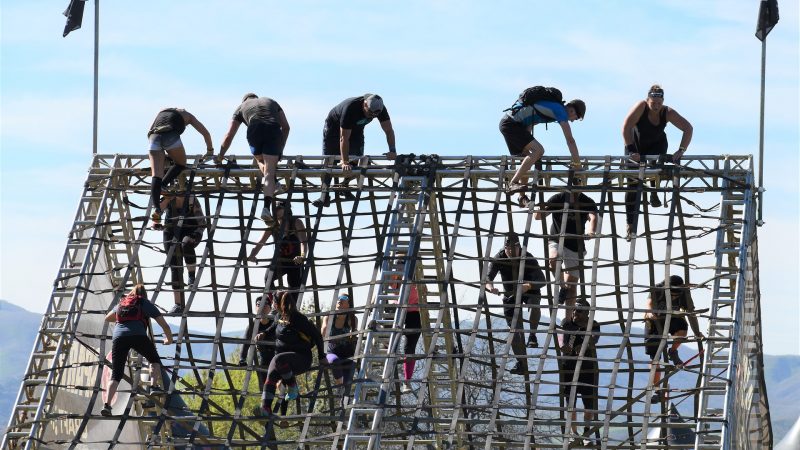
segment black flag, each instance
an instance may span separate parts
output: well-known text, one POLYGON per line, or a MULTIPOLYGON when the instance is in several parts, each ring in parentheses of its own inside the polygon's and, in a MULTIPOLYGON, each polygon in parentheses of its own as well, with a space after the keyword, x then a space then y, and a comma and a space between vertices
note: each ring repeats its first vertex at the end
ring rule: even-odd
POLYGON ((760 4, 758 21, 757 24, 757 29, 755 35, 759 40, 763 41, 775 25, 779 20, 779 16, 777 0, 762 0, 760 4))
POLYGON ((64 38, 72 31, 81 28, 82 20, 84 12, 85 0, 70 0, 70 4, 63 14, 67 17, 67 22, 63 33, 64 38))

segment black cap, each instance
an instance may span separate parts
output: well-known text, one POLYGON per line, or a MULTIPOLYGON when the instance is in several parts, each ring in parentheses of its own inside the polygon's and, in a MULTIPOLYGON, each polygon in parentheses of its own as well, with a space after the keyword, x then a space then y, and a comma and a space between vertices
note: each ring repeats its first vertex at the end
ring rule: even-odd
POLYGON ((684 281, 681 277, 676 275, 672 275, 671 277, 670 275, 670 286, 673 287, 679 287, 684 286, 684 281))
POLYGON ((517 244, 519 244, 519 236, 514 232, 512 231, 507 234, 504 244, 507 247, 513 246, 517 244))

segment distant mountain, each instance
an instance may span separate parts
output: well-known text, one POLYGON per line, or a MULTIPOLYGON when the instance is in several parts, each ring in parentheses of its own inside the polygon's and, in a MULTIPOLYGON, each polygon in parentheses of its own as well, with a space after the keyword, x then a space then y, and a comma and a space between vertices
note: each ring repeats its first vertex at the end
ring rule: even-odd
POLYGON ((30 355, 35 337, 41 324, 41 314, 33 313, 0 299, 0 352, 0 429, 4 431, 9 419, 12 407, 17 395, 30 355))
POLYGON ((765 374, 772 426, 776 444, 782 439, 800 416, 800 356, 794 355, 764 355, 765 374))

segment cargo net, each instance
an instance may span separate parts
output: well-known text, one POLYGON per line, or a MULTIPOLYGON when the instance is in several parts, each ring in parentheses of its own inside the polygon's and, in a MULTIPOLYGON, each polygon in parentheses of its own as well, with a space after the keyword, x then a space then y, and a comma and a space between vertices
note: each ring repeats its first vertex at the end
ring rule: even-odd
MULTIPOLYGON (((37 442, 108 448, 516 448, 694 448, 698 426, 707 444, 721 443, 725 432, 699 421, 705 411, 724 408, 725 397, 710 394, 731 378, 729 367, 703 366, 726 355, 731 336, 715 334, 715 323, 733 319, 737 305, 712 306, 715 290, 740 291, 741 249, 746 247, 750 162, 746 157, 698 157, 685 159, 680 166, 649 164, 632 167, 619 158, 585 158, 582 170, 571 171, 564 159, 546 158, 541 169, 531 173, 528 209, 504 191, 518 161, 508 158, 425 158, 435 169, 422 203, 403 206, 424 215, 417 244, 404 255, 415 262, 413 271, 396 277, 394 286, 413 286, 419 301, 384 308, 398 320, 387 324, 374 321, 386 268, 394 264, 386 250, 406 164, 422 164, 412 155, 395 162, 365 158, 347 180, 330 160, 290 158, 279 167, 280 198, 304 227, 308 249, 295 272, 277 265, 286 246, 299 245, 284 226, 268 229, 259 217, 262 206, 261 179, 248 158, 231 159, 222 167, 195 162, 169 193, 187 199, 198 198, 205 224, 195 249, 195 281, 189 285, 186 255, 178 222, 188 220, 185 210, 164 220, 166 232, 148 228, 149 168, 145 157, 98 156, 90 172, 86 193, 95 196, 105 218, 72 231, 70 244, 82 241, 94 229, 98 264, 56 282, 56 293, 80 275, 85 281, 73 315, 76 325, 66 364, 55 369, 74 374, 53 378, 48 386, 52 399, 37 442), (349 295, 357 326, 345 334, 357 344, 352 366, 321 365, 314 349, 311 369, 297 375, 300 397, 284 401, 279 386, 271 415, 261 411, 261 386, 269 361, 260 361, 252 324, 261 313, 254 299, 279 290, 296 292, 299 309, 319 327, 343 294, 349 295), (133 283, 144 283, 153 303, 166 313, 176 301, 185 305, 181 313, 167 316, 177 344, 158 347, 168 385, 166 395, 151 394, 146 361, 132 353, 110 418, 100 416, 108 376, 112 327, 101 320, 133 283), (679 350, 681 368, 665 356, 673 341, 667 329, 655 338, 658 365, 645 352, 645 314, 652 289, 670 275, 679 275, 689 285, 701 331, 717 343, 716 355, 709 360, 691 330, 679 350), (538 302, 529 295, 495 295, 486 290, 488 266, 511 232, 517 233, 522 250, 530 253, 542 269, 538 302), (580 191, 597 202, 596 233, 588 237, 550 232, 554 217, 585 213, 560 206, 537 220, 535 214, 552 195, 580 191), (565 284, 561 256, 550 271, 550 241, 562 254, 565 241, 578 238, 587 246, 579 256, 574 278, 565 284), (581 332, 562 326, 575 298, 589 319, 587 338, 566 354, 564 343, 581 332), (633 233, 626 228, 626 192, 635 204, 633 233), (333 369, 353 368, 351 383, 337 384, 333 369), (733 192, 745 199, 739 213, 723 200, 733 192), (532 331, 530 317, 534 309, 542 315, 532 331), (387 339, 366 340, 378 328, 387 339), (368 385, 379 385, 376 398, 366 393, 368 385)), ((759 340, 760 324, 750 322, 746 331, 759 340)), ((747 345, 751 353, 760 354, 760 346, 747 345)), ((499 274, 493 285, 504 291, 499 274)), ((154 341, 164 338, 154 326, 154 341)), ((666 313, 674 323, 682 316, 666 313)))

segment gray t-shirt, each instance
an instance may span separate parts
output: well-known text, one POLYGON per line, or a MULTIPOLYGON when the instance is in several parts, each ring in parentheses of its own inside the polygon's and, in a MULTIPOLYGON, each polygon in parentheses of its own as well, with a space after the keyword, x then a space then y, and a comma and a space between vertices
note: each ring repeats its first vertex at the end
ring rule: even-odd
MULTIPOLYGON (((144 322, 151 318, 156 318, 162 316, 161 312, 148 300, 141 298, 140 303, 143 315, 143 320, 136 320, 128 321, 116 324, 113 334, 113 338, 132 336, 147 336, 147 330, 144 322)), ((115 309, 115 313, 118 313, 118 305, 115 309)))
POLYGON ((232 119, 236 121, 245 123, 248 127, 254 123, 260 123, 268 125, 280 125, 279 120, 279 114, 282 110, 279 104, 271 98, 264 97, 258 98, 251 98, 240 104, 234 113, 232 119))

